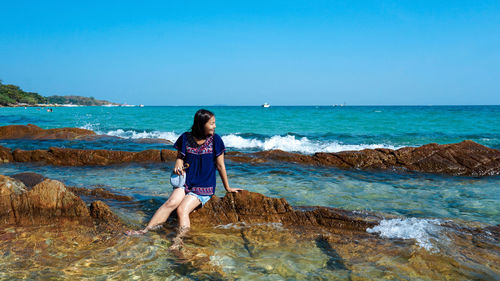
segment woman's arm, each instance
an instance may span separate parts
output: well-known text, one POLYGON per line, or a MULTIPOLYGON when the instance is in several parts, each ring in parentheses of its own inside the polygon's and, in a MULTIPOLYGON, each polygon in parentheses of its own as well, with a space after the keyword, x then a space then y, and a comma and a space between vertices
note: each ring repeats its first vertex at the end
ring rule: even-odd
POLYGON ((225 166, 224 159, 224 153, 220 154, 222 155, 217 156, 216 161, 216 166, 224 186, 227 192, 237 192, 242 190, 244 189, 236 188, 232 188, 229 186, 228 179, 225 166))

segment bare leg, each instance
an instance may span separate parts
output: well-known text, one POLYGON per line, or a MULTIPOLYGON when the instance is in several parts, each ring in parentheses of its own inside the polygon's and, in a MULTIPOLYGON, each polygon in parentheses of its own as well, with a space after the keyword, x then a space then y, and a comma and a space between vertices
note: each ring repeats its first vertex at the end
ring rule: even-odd
POLYGON ((188 195, 184 197, 184 198, 180 204, 177 208, 177 210, 179 221, 179 227, 177 235, 173 240, 173 244, 169 249, 174 250, 181 248, 183 245, 182 237, 186 235, 190 228, 190 222, 189 215, 195 208, 201 204, 198 198, 188 195))
POLYGON ((194 196, 188 195, 184 197, 184 198, 180 204, 177 208, 177 212, 179 220, 179 227, 180 229, 185 228, 189 229, 190 227, 190 222, 189 215, 195 208, 201 204, 200 200, 194 196))
POLYGON ((155 213, 146 227, 142 230, 130 230, 125 233, 128 235, 138 235, 146 233, 153 228, 165 222, 168 218, 173 210, 175 210, 183 200, 185 196, 185 192, 183 188, 176 188, 173 192, 169 198, 155 213))

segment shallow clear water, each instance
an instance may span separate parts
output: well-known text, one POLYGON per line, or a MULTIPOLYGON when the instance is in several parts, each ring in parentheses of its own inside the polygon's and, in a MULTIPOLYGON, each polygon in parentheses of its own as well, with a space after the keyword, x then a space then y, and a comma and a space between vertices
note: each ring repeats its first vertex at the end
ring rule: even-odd
MULTIPOLYGON (((185 257, 179 257, 169 251, 173 229, 165 229, 141 237, 116 239, 112 245, 75 244, 71 241, 52 241, 48 247, 30 241, 28 237, 44 235, 44 229, 0 229, 0 249, 4 244, 13 249, 0 254, 0 279, 48 279, 88 278, 186 280, 212 279, 271 280, 367 280, 398 279, 432 280, 449 278, 453 280, 498 279, 500 255, 498 238, 470 233, 459 228, 484 227, 500 224, 500 177, 456 177, 416 173, 349 171, 326 167, 317 167, 273 162, 259 165, 226 161, 231 186, 243 188, 272 197, 283 197, 293 206, 325 206, 360 211, 373 211, 387 217, 378 228, 369 230, 379 238, 358 238, 354 241, 340 235, 334 249, 304 233, 275 226, 231 226, 213 229, 196 226, 186 243, 188 252, 185 257), (33 261, 35 265, 27 264, 23 260, 33 261)), ((221 135, 230 151, 255 151, 276 148, 303 153, 357 149, 378 146, 393 148, 410 145, 415 146, 432 142, 449 143, 470 139, 494 148, 500 148, 500 107, 273 107, 266 109, 255 107, 212 107, 217 117, 217 133, 221 135)), ((0 108, 0 125, 32 123, 44 128, 82 127, 123 138, 88 141, 36 140, 0 140, 0 145, 12 148, 45 149, 52 146, 91 149, 106 149, 136 151, 147 149, 174 149, 168 144, 141 143, 139 139, 145 137, 173 140, 190 126, 193 114, 199 108, 189 107, 103 108, 98 107, 57 108, 51 113, 30 108, 0 108)), ((36 172, 69 185, 90 188, 101 187, 133 197, 133 202, 106 201, 119 216, 133 227, 143 226, 171 192, 168 179, 173 163, 120 165, 105 167, 60 167, 18 163, 0 165, 0 174, 8 175, 23 172, 36 172)), ((221 182, 217 178, 217 196, 225 195, 221 182)))

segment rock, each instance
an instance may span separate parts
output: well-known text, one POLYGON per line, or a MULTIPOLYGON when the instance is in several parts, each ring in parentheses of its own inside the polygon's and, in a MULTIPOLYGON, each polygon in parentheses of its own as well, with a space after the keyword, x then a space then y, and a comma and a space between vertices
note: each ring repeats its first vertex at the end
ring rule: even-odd
POLYGON ((89 208, 90 214, 96 224, 98 232, 112 232, 118 229, 123 229, 123 225, 117 215, 112 212, 108 205, 101 201, 95 201, 91 203, 89 208))
POLYGON ((2 195, 0 199, 0 223, 5 224, 32 225, 48 224, 56 222, 60 223, 69 222, 79 222, 86 225, 92 224, 88 210, 84 202, 78 197, 66 189, 62 182, 47 179, 36 185, 29 191, 23 183, 12 178, 0 175, 0 194, 2 195))
POLYGON ((99 166, 134 162, 161 162, 161 152, 158 150, 148 150, 137 152, 118 151, 106 150, 86 150, 62 148, 51 147, 49 150, 39 150, 27 151, 16 149, 13 153, 14 162, 40 162, 51 165, 72 166, 101 165, 99 166))
POLYGON ((26 173, 21 173, 12 175, 9 177, 16 179, 20 181, 29 189, 31 189, 36 185, 43 181, 45 178, 44 176, 36 173, 28 172, 24 172, 26 173))
POLYGON ((161 161, 165 162, 168 161, 175 161, 177 156, 177 151, 169 150, 166 149, 162 149, 161 152, 161 161))
POLYGON ((12 154, 11 149, 1 146, 0 147, 0 164, 2 163, 6 163, 13 162, 14 159, 12 154))
POLYGON ((128 196, 116 194, 107 190, 103 188, 87 189, 88 188, 72 187, 68 186, 67 189, 78 195, 92 196, 93 197, 101 199, 112 199, 118 201, 132 201, 133 199, 134 198, 128 196))
POLYGON ((316 153, 312 155, 302 155, 276 150, 245 154, 235 153, 228 154, 228 159, 239 162, 259 163, 270 161, 283 161, 309 165, 331 166, 349 169, 353 168, 360 169, 382 170, 395 169, 404 169, 410 171, 467 176, 491 176, 500 174, 500 150, 492 149, 469 140, 458 143, 442 145, 436 144, 430 144, 419 147, 407 147, 396 150, 386 149, 367 149, 359 151, 346 151, 335 153, 316 153))
MULTIPOLYGON (((0 175, 0 225, 15 225, 20 226, 43 225, 67 225, 71 227, 77 224, 85 227, 90 231, 97 225, 99 232, 120 232, 125 228, 119 219, 109 208, 106 204, 100 201, 92 203, 89 209, 79 196, 77 196, 64 186, 64 184, 56 180, 46 179, 36 184, 30 189, 19 180, 6 176, 0 175)), ((43 176, 32 173, 23 173, 16 176, 30 183, 35 183, 34 179, 39 179, 43 176)))
POLYGON ((238 223, 249 223, 253 224, 262 223, 280 223, 285 226, 302 227, 318 227, 332 232, 345 231, 356 231, 364 234, 366 229, 374 226, 382 219, 372 214, 364 214, 334 208, 320 207, 314 207, 292 208, 286 200, 282 198, 270 198, 258 193, 250 192, 245 190, 237 193, 227 193, 223 198, 213 197, 204 207, 194 211, 190 217, 193 224, 197 224, 224 225, 238 223))
MULTIPOLYGON (((337 153, 316 153, 312 155, 305 155, 277 150, 264 151, 253 153, 227 152, 227 159, 236 162, 243 162, 256 164, 271 161, 290 162, 305 165, 329 166, 345 169, 385 170, 403 170, 419 172, 444 174, 464 176, 491 176, 500 174, 500 150, 489 148, 471 141, 464 141, 459 143, 443 145, 435 144, 430 144, 419 147, 407 147, 396 150, 386 149, 367 149, 359 151, 345 151, 337 153)), ((26 162, 38 162, 53 165, 78 166, 91 165, 108 165, 135 162, 159 162, 174 161, 177 155, 177 151, 167 150, 148 150, 137 152, 102 150, 84 150, 52 147, 48 150, 38 150, 26 151, 17 149, 12 152, 12 157, 9 156, 9 149, 0 147, 0 159, 8 159, 5 161, 26 162)))
POLYGON ((35 125, 30 124, 26 125, 16 125, 0 126, 0 139, 78 139, 95 136, 96 135, 93 131, 84 129, 76 128, 65 128, 47 129, 43 129, 35 125))

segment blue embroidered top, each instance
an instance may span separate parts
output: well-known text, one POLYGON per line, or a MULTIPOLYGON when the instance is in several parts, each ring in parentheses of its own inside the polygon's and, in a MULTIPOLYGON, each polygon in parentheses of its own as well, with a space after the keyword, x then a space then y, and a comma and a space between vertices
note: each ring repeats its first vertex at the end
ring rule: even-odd
POLYGON ((225 146, 220 136, 216 134, 209 136, 203 144, 198 145, 192 136, 190 132, 184 132, 177 140, 173 146, 182 154, 184 162, 190 165, 186 170, 186 180, 185 189, 186 193, 191 192, 199 195, 210 196, 215 193, 216 181, 216 163, 215 158, 225 152, 225 146))

